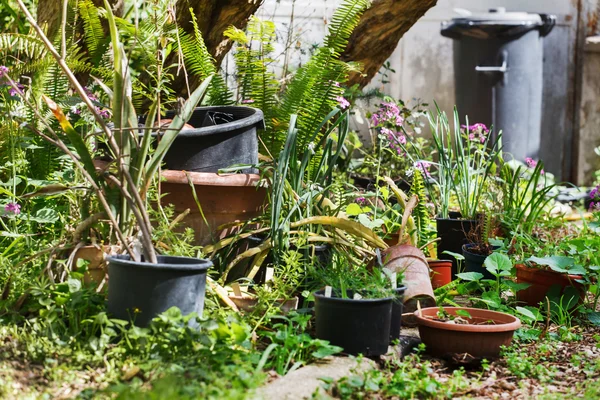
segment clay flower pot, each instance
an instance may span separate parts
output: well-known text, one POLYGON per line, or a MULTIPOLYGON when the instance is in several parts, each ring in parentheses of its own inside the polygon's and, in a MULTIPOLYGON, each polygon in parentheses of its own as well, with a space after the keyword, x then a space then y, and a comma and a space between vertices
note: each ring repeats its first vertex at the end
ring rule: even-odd
POLYGON ((450 357, 455 354, 467 353, 476 358, 493 358, 499 355, 501 346, 510 346, 514 333, 521 325, 520 320, 512 315, 488 310, 472 308, 444 307, 444 311, 449 314, 455 316, 457 310, 465 310, 471 315, 470 324, 456 324, 434 320, 432 317, 436 317, 440 308, 433 307, 415 311, 414 315, 418 321, 420 338, 426 346, 426 350, 429 354, 439 357, 450 357))
MULTIPOLYGON (((106 277, 107 265, 105 258, 105 255, 109 250, 108 246, 99 246, 89 245, 78 248, 73 256, 72 270, 77 271, 78 260, 84 260, 88 262, 87 269, 83 277, 83 282, 86 284, 91 284, 97 287, 101 285, 106 277)), ((103 288, 106 289, 106 283, 103 288)))
POLYGON ((517 291, 516 296, 518 301, 522 302, 527 305, 534 307, 538 307, 540 302, 544 301, 547 293, 553 285, 559 285, 561 288, 561 295, 567 287, 572 286, 580 292, 580 302, 584 299, 586 290, 584 285, 575 280, 582 280, 582 276, 563 274, 550 270, 538 268, 530 268, 523 264, 515 264, 517 283, 527 283, 531 285, 528 288, 517 291))
POLYGON ((433 289, 436 289, 450 283, 452 280, 452 260, 427 260, 430 270, 430 277, 433 289))
POLYGON ((423 307, 428 307, 435 306, 435 298, 430 278, 429 269, 425 256, 418 248, 408 245, 398 245, 386 249, 382 254, 384 266, 394 272, 405 275, 403 283, 406 287, 404 295, 404 315, 403 322, 408 325, 414 325, 416 322, 410 313, 417 309, 417 301, 423 307))
POLYGON ((195 241, 199 246, 213 243, 226 236, 233 233, 238 228, 232 227, 221 229, 222 225, 245 221, 258 216, 262 213, 267 193, 266 188, 258 186, 260 179, 259 175, 253 174, 237 174, 221 175, 214 173, 191 172, 170 170, 164 170, 161 175, 163 179, 161 183, 161 192, 165 194, 161 199, 162 206, 173 204, 177 213, 182 213, 188 208, 191 212, 184 218, 183 225, 192 228, 195 233, 195 241), (200 205, 202 209, 201 213, 194 197, 192 189, 188 180, 188 176, 194 187, 200 205))

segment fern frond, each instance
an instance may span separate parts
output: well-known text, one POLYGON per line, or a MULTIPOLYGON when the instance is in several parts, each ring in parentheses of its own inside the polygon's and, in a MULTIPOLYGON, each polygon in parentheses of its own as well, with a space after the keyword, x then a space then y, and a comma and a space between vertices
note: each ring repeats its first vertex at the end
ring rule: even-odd
POLYGON ((84 41, 90 55, 93 63, 97 64, 104 54, 108 46, 108 38, 105 34, 100 18, 100 14, 97 7, 96 7, 91 0, 85 0, 78 2, 78 10, 82 20, 84 28, 84 41))

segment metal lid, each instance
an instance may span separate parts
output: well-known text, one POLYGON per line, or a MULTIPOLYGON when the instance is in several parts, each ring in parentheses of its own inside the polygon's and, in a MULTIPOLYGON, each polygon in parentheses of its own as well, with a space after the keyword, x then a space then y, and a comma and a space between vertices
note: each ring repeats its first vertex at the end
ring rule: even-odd
POLYGON ((509 12, 503 7, 496 8, 492 8, 486 13, 473 13, 464 9, 454 10, 460 14, 460 17, 453 18, 452 22, 460 24, 473 25, 542 25, 543 23, 542 17, 538 14, 523 12, 509 12))

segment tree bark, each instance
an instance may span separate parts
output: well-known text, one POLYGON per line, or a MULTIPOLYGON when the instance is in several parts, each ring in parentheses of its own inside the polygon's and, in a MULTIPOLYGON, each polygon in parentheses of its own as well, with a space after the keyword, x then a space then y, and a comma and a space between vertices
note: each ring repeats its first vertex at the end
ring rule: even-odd
MULTIPOLYGON (((200 30, 208 50, 215 59, 218 66, 229 51, 233 43, 222 35, 230 25, 240 29, 245 29, 249 19, 259 8, 264 0, 178 0, 176 5, 177 19, 178 24, 188 33, 193 34, 193 27, 190 14, 190 8, 193 9, 200 30)), ((181 97, 187 97, 187 88, 183 78, 179 75, 173 85, 181 97)), ((188 82, 192 91, 200 82, 196 77, 190 76, 188 82)))
MULTIPOLYGON (((64 0, 38 0, 37 13, 37 22, 45 31, 47 36, 52 40, 59 31, 61 23, 62 13, 64 0)), ((113 13, 117 16, 121 16, 123 14, 124 4, 124 0, 107 0, 113 9, 113 13)), ((104 0, 92 0, 96 7, 104 7, 104 0)))
POLYGON ((359 62, 362 66, 362 73, 353 73, 350 77, 348 85, 358 84, 360 89, 367 85, 396 48, 400 39, 428 9, 436 5, 437 0, 374 0, 371 7, 364 13, 358 26, 350 37, 348 46, 342 55, 341 60, 359 62))

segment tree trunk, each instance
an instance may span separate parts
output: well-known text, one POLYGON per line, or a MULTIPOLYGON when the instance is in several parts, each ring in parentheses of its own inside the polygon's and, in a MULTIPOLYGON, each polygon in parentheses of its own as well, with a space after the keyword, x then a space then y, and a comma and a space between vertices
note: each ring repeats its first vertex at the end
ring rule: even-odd
POLYGON ((362 66, 362 74, 354 73, 350 76, 349 85, 358 84, 361 89, 368 84, 396 48, 400 39, 404 34, 425 12, 436 4, 438 0, 374 0, 371 7, 364 13, 358 26, 350 37, 348 47, 341 57, 343 61, 350 61, 359 62, 362 66))
MULTIPOLYGON (((178 24, 188 33, 193 34, 193 27, 190 14, 190 7, 194 13, 207 48, 216 61, 216 65, 220 65, 223 59, 232 46, 232 42, 223 36, 224 31, 231 26, 241 29, 245 29, 249 19, 262 4, 263 0, 178 0, 176 7, 178 24)), ((179 96, 187 97, 187 89, 183 77, 179 75, 173 85, 179 96)), ((197 77, 190 76, 189 81, 191 91, 200 83, 197 77)))
MULTIPOLYGON (((53 41, 55 35, 59 32, 62 18, 64 0, 38 0, 37 13, 37 22, 44 30, 47 36, 53 41)), ((108 0, 113 9, 113 13, 117 16, 121 16, 124 8, 124 0, 108 0)), ((104 0, 92 0, 96 7, 104 7, 104 0)))

